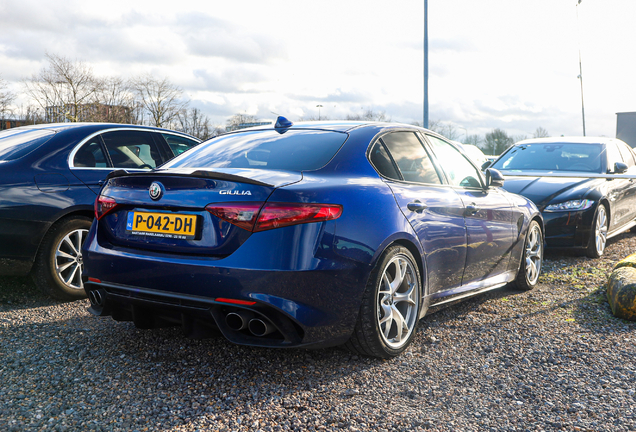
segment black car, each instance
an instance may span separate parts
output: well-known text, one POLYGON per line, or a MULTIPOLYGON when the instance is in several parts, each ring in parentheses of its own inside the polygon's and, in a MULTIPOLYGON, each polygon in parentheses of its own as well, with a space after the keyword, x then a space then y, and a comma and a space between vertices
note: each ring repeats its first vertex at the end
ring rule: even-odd
POLYGON ((623 232, 636 225, 636 183, 633 179, 612 177, 619 174, 636 174, 636 156, 633 150, 621 140, 606 138, 576 137, 569 138, 555 137, 520 141, 499 157, 491 166, 501 171, 506 179, 504 188, 511 192, 521 194, 532 200, 542 213, 545 223, 545 234, 546 246, 552 248, 576 248, 584 252, 590 257, 598 257, 603 254, 607 239, 623 232))
POLYGON ((27 275, 30 271, 36 283, 43 291, 60 299, 73 299, 85 297, 81 276, 82 264, 81 246, 93 219, 94 202, 106 176, 115 169, 122 168, 134 171, 150 170, 199 143, 199 139, 180 133, 158 128, 117 124, 93 123, 62 123, 22 127, 0 131, 0 275, 27 275))

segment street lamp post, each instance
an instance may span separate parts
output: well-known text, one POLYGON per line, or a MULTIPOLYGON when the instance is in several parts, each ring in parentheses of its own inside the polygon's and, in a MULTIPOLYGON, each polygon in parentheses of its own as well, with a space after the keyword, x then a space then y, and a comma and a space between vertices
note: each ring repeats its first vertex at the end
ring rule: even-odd
POLYGON ((428 129, 429 125, 429 117, 428 94, 428 22, 428 0, 424 0, 424 34, 423 49, 424 53, 423 68, 424 79, 423 86, 423 127, 428 129))
POLYGON ((320 105, 316 105, 317 109, 318 107, 319 113, 319 120, 318 118, 319 122, 321 119, 320 110, 323 106, 319 104, 320 105))
POLYGON ((583 92, 583 87, 582 64, 581 59, 580 36, 580 31, 578 15, 578 6, 582 0, 578 0, 576 5, 577 25, 577 31, 579 34, 579 72, 578 79, 580 80, 581 94, 582 118, 583 136, 586 136, 585 121, 584 103, 583 92))

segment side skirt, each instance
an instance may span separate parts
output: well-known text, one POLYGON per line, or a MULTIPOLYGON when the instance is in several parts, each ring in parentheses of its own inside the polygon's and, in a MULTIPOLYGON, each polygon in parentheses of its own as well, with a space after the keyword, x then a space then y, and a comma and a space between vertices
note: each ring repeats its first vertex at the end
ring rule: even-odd
POLYGON ((509 271, 499 275, 479 281, 473 282, 463 286, 453 289, 436 293, 429 296, 430 300, 430 307, 436 307, 470 297, 492 290, 502 287, 515 279, 517 273, 513 271, 509 271))

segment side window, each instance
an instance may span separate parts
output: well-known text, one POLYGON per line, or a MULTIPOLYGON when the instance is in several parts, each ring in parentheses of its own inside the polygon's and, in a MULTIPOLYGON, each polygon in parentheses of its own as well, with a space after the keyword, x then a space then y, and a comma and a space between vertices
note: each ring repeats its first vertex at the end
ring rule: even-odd
POLYGON ((163 137, 168 144, 174 156, 177 156, 189 149, 199 144, 199 142, 197 141, 180 136, 171 134, 161 133, 163 137))
POLYGON ((141 131, 114 131, 102 134, 103 139, 108 153, 115 168, 154 168, 163 162, 158 149, 149 132, 141 131))
POLYGON ((623 160, 630 168, 635 166, 634 154, 633 153, 632 149, 627 145, 623 143, 617 143, 620 152, 623 160))
POLYGON ((606 144, 608 166, 609 172, 614 172, 614 167, 616 162, 624 162, 615 143, 611 142, 606 144))
POLYGON ((431 143, 436 156, 439 163, 442 167, 451 185, 456 186, 474 188, 481 188, 482 184, 480 180, 480 175, 477 169, 456 149, 450 144, 434 136, 427 135, 426 137, 431 143))
POLYGON ((383 144, 378 139, 371 150, 369 156, 371 163, 380 174, 385 177, 396 180, 401 180, 401 176, 396 169, 383 144))
POLYGON ((73 160, 73 167, 109 167, 101 145, 99 136, 92 139, 83 145, 76 153, 73 160))
POLYGON ((435 168, 422 144, 415 134, 411 132, 396 132, 385 135, 380 139, 383 141, 398 167, 404 181, 433 184, 442 184, 435 168))

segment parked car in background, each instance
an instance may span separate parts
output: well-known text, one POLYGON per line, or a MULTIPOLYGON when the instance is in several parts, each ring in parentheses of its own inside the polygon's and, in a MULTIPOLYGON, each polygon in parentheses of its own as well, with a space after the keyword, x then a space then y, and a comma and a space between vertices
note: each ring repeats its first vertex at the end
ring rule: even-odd
POLYGON ((479 167, 489 160, 480 148, 474 145, 470 144, 461 144, 464 151, 475 163, 479 167))
POLYGON ((0 275, 25 275, 30 272, 39 288, 50 295, 62 299, 82 298, 86 296, 81 279, 82 262, 81 247, 92 221, 94 203, 106 176, 115 169, 121 168, 142 172, 150 170, 199 143, 196 138, 169 130, 149 127, 99 123, 62 123, 20 127, 0 132, 0 275))
POLYGON ((599 174, 636 174, 636 156, 630 147, 619 139, 583 137, 557 137, 525 140, 519 142, 505 152, 492 166, 502 172, 506 179, 504 189, 526 196, 534 202, 542 213, 545 223, 546 246, 554 248, 576 248, 586 252, 591 258, 603 255, 607 239, 627 230, 636 224, 636 182, 632 179, 592 178, 599 174), (568 177, 549 177, 555 173, 568 177))
POLYGON ((539 211, 529 200, 500 189, 502 175, 490 169, 485 176, 462 152, 439 135, 414 126, 363 122, 314 122, 295 125, 280 117, 275 126, 230 133, 210 140, 149 173, 112 172, 96 203, 96 217, 84 246, 84 282, 93 314, 131 322, 141 328, 178 324, 189 334, 203 334, 208 327, 218 327, 227 339, 238 344, 275 347, 319 347, 346 343, 353 352, 385 358, 400 354, 413 339, 418 322, 431 304, 439 305, 514 282, 521 289, 532 289, 537 282, 542 264, 543 224, 539 211))

